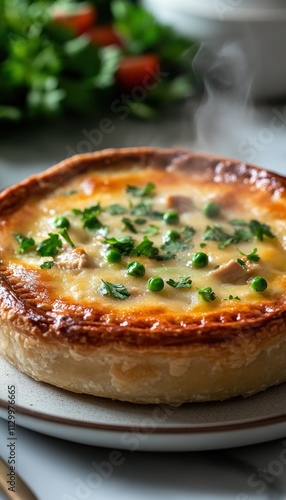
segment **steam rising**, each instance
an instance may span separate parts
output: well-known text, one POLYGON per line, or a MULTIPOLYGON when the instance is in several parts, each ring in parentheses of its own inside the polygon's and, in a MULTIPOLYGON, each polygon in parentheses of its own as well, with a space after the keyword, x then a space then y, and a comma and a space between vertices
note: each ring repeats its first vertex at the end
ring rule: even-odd
POLYGON ((241 42, 232 41, 216 47, 207 43, 202 44, 194 60, 194 69, 204 84, 204 94, 195 116, 195 124, 196 134, 195 149, 202 151, 225 155, 233 155, 239 140, 239 135, 243 129, 245 122, 249 122, 253 113, 251 106, 251 86, 252 82, 251 73, 241 42))

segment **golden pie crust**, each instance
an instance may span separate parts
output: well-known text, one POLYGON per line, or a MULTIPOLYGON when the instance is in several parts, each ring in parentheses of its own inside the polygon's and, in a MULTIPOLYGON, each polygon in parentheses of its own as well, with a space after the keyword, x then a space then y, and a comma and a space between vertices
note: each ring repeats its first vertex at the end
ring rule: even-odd
MULTIPOLYGON (((0 353, 23 372, 35 379, 75 392, 139 403, 165 403, 177 405, 187 402, 222 400, 240 395, 247 396, 286 381, 286 179, 279 175, 238 161, 185 151, 149 148, 131 148, 108 150, 69 158, 58 165, 5 190, 0 196, 0 322, 0 353), (104 253, 106 249, 105 236, 82 228, 80 218, 71 214, 74 208, 81 210, 100 202, 104 208, 114 203, 125 204, 126 211, 144 198, 130 198, 125 191, 126 185, 144 186, 149 182, 155 183, 156 193, 152 194, 156 210, 176 210, 180 215, 179 227, 192 226, 197 230, 189 249, 172 259, 157 262, 145 256, 125 256, 120 264, 108 264, 104 253), (268 225, 275 237, 243 241, 219 250, 217 242, 202 239, 207 226, 218 224, 229 228, 230 219, 257 220, 268 225), (76 245, 72 249, 65 240, 54 258, 55 265, 50 269, 39 267, 44 261, 53 259, 40 257, 34 249, 19 253, 15 235, 20 233, 39 242, 56 231, 52 221, 61 214, 73 220, 69 232, 76 245), (146 281, 153 275, 162 275, 164 279, 191 276, 192 288, 172 288, 166 284, 162 292, 149 292, 146 281), (124 283, 131 293, 123 300, 99 294, 98 288, 101 279, 115 283, 124 283), (145 264, 146 276, 139 278, 126 276, 126 263, 136 259, 145 264), (207 268, 194 270, 191 264, 192 254, 202 250, 210 256, 207 268), (208 201, 216 201, 221 206, 221 214, 215 219, 207 219, 201 208, 208 201), (261 259, 256 263, 247 262, 245 268, 237 268, 237 259, 250 253, 255 247, 261 259), (252 290, 251 281, 257 275, 267 278, 268 288, 262 293, 252 290), (212 302, 204 302, 197 290, 210 285, 218 297, 212 302)), ((135 239, 137 244, 142 240, 144 228, 138 225, 136 235, 122 228, 122 215, 110 215, 106 209, 100 217, 106 225, 111 224, 110 236, 127 234, 135 239)), ((164 231, 178 228, 153 220, 145 223, 145 229, 155 225, 160 233, 148 238, 161 242, 164 231)))

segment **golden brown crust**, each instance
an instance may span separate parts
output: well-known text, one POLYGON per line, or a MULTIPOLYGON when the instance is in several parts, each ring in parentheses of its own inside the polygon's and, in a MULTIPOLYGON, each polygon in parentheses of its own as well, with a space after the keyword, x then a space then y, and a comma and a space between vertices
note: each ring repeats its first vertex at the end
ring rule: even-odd
POLYGON ((140 402, 168 402, 176 404, 192 400, 223 399, 237 394, 254 392, 286 379, 279 360, 280 372, 255 379, 254 372, 268 356, 269 351, 285 350, 286 312, 286 297, 285 278, 283 292, 279 296, 262 298, 254 304, 244 303, 227 304, 219 309, 176 314, 162 306, 133 311, 125 311, 125 323, 119 313, 110 314, 110 305, 97 304, 92 306, 84 301, 78 302, 66 297, 58 297, 55 291, 41 278, 46 271, 39 269, 29 269, 24 262, 17 266, 17 274, 5 256, 5 235, 10 229, 10 215, 29 209, 29 200, 39 200, 77 176, 85 174, 91 190, 93 179, 87 176, 92 172, 105 167, 108 177, 108 169, 123 165, 127 169, 136 164, 143 168, 151 167, 165 175, 159 178, 168 185, 168 174, 193 179, 195 183, 222 186, 220 193, 220 205, 228 207, 238 199, 250 192, 273 218, 278 211, 280 219, 286 221, 286 179, 276 174, 237 161, 193 153, 188 151, 145 148, 133 148, 118 150, 107 150, 93 154, 81 155, 66 160, 57 166, 5 190, 0 196, 0 212, 2 220, 2 256, 0 264, 0 287, 2 338, 0 350, 11 361, 32 376, 72 390, 140 402), (43 373, 37 366, 41 362, 35 353, 41 349, 46 352, 45 359, 49 358, 49 351, 54 360, 58 357, 60 364, 66 357, 69 361, 65 369, 74 371, 73 360, 79 356, 83 367, 87 358, 87 379, 77 385, 73 377, 67 382, 43 373), (208 392, 209 376, 196 393, 193 385, 187 386, 188 377, 195 377, 195 360, 198 356, 198 367, 213 363, 217 368, 217 378, 213 370, 214 383, 208 392), (95 365, 102 366, 104 361, 110 364, 113 382, 102 382, 102 390, 87 381, 95 365), (238 383, 240 368, 249 365, 244 374, 251 374, 253 380, 248 383, 244 375, 242 384, 238 383), (127 388, 120 390, 120 384, 128 372, 135 380, 134 386, 124 381, 127 388), (119 373, 120 363, 124 363, 125 354, 126 369, 115 382, 115 364, 119 373), (35 360, 32 368, 26 367, 23 361, 26 354, 35 360), (174 381, 186 387, 177 397, 174 381), (141 380, 144 387, 142 394, 135 397, 141 380), (160 382, 163 373, 170 390, 160 382), (132 357, 137 359, 131 371, 130 365, 132 357), (237 359, 230 368, 229 357, 237 359), (230 378, 224 387, 222 380, 225 376, 230 378), (152 376, 143 375, 151 370, 152 376), (156 378, 158 385, 156 393, 156 378))

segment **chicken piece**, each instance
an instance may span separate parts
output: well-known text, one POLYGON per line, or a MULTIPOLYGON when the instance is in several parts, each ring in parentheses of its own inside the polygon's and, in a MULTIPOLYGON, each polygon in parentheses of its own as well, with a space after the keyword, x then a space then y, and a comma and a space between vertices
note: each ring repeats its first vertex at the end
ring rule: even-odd
POLYGON ((57 266, 64 269, 75 270, 79 270, 83 268, 86 268, 88 264, 88 260, 87 255, 84 249, 80 247, 79 247, 69 251, 67 251, 59 255, 57 259, 57 266))
POLYGON ((246 270, 242 267, 239 263, 232 259, 228 262, 222 265, 218 268, 210 272, 211 275, 219 279, 223 283, 228 283, 235 284, 242 281, 246 282, 247 276, 246 270))
POLYGON ((191 211, 193 208, 192 200, 189 197, 180 195, 174 195, 172 196, 168 196, 166 200, 167 206, 169 208, 171 208, 175 210, 179 213, 181 214, 182 213, 191 211))

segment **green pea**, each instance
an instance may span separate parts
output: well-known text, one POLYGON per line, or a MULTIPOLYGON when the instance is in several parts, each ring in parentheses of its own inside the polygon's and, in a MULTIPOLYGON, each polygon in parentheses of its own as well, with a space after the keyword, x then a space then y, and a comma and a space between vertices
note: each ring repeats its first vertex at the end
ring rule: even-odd
POLYGON ((145 269, 144 265, 137 261, 133 261, 127 265, 127 274, 136 277, 143 277, 145 274, 145 269))
POLYGON ((164 282, 162 278, 158 276, 153 276, 153 277, 149 279, 147 284, 150 291, 155 292, 161 291, 164 287, 164 282))
POLYGON ((268 284, 266 280, 262 277, 258 276, 252 280, 251 285, 254 290, 258 292, 262 292, 266 290, 268 286, 268 284))
POLYGON ((208 202, 204 205, 203 210, 203 212, 206 217, 211 218, 219 217, 221 209, 219 204, 214 202, 208 202))
POLYGON ((117 263, 121 262, 122 256, 122 255, 118 250, 114 249, 109 249, 106 253, 106 258, 109 263, 117 263))
POLYGON ((203 252, 198 252, 193 256, 192 261, 192 266, 195 268, 202 268, 207 266, 209 261, 208 256, 208 255, 203 252))
POLYGON ((169 211, 165 213, 164 212, 163 219, 166 224, 173 225, 178 224, 179 220, 179 214, 175 211, 169 211))
POLYGON ((62 216, 58 216, 54 221, 54 226, 60 228, 64 228, 68 229, 70 227, 70 223, 68 219, 66 217, 62 216))
POLYGON ((164 241, 178 241, 181 237, 180 233, 178 231, 174 230, 168 230, 164 236, 164 241))

